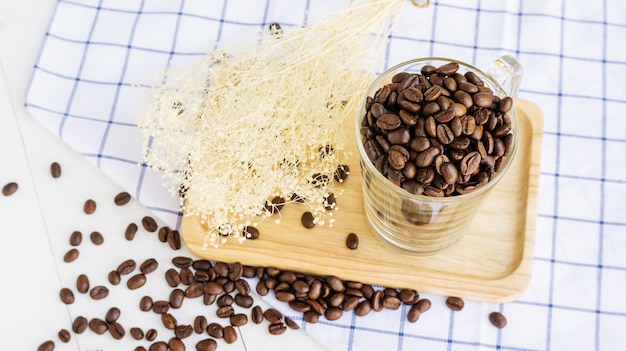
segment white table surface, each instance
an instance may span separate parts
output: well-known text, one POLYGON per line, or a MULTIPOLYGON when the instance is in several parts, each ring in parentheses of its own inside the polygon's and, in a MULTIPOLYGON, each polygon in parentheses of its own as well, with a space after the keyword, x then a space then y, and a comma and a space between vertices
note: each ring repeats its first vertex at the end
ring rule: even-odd
MULTIPOLYGON (((62 328, 70 330, 72 319, 81 314, 104 317, 108 308, 115 306, 120 308, 130 322, 142 318, 136 304, 140 297, 148 293, 140 289, 131 293, 124 285, 124 281, 100 304, 91 302, 88 296, 76 296, 76 302, 68 306, 60 302, 59 291, 64 285, 73 288, 74 281, 69 278, 76 276, 88 268, 92 286, 99 280, 106 284, 106 274, 127 258, 134 258, 138 264, 151 257, 159 259, 160 266, 152 280, 161 279, 172 251, 163 249, 163 244, 153 238, 137 238, 132 245, 119 245, 124 239, 122 235, 127 224, 152 214, 140 204, 131 201, 122 211, 113 204, 112 197, 122 189, 92 164, 39 124, 24 107, 24 96, 55 2, 43 0, 1 0, 0 8, 0 186, 13 181, 19 184, 18 192, 10 196, 0 196, 0 223, 5 243, 0 244, 0 260, 4 275, 0 297, 5 305, 0 324, 0 350, 35 350, 44 340, 55 340, 56 350, 131 350, 138 345, 149 346, 149 341, 137 342, 128 335, 129 324, 125 325, 127 336, 119 342, 86 331, 65 345, 58 340, 57 333, 62 328), (60 259, 69 246, 63 242, 74 229, 83 231, 83 242, 79 248, 82 262, 76 265, 64 264, 60 259), (87 195, 99 204, 96 214, 87 217, 81 210, 87 195), (91 230, 98 230, 105 234, 105 242, 100 248, 90 243, 88 236, 91 230), (51 177, 49 168, 52 161, 62 165, 62 176, 56 180, 51 177), (145 253, 145 257, 137 257, 137 247, 145 253), (101 253, 89 258, 91 250, 101 253), (108 232, 122 233, 116 237, 108 232), (107 255, 100 254, 107 249, 107 255)), ((303 330, 289 330, 279 337, 270 335, 265 326, 249 324, 239 329, 240 337, 236 343, 229 345, 223 342, 218 345, 220 350, 238 350, 292 349, 296 342, 300 350, 326 350, 303 330)), ((187 307, 185 313, 192 318, 197 314, 193 309, 199 301, 189 301, 182 307, 187 307)), ((154 283, 149 295, 158 294, 160 286, 154 283)), ((157 323, 152 326, 166 336, 166 331, 157 323)), ((255 303, 269 307, 256 295, 255 303)), ((184 248, 174 255, 190 255, 184 248)), ((188 339, 201 340, 200 336, 194 335, 188 339)))

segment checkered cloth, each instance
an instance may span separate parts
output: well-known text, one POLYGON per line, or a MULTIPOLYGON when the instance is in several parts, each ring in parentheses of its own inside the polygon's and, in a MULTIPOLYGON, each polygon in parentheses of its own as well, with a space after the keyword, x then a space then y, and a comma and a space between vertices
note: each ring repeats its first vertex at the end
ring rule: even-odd
MULTIPOLYGON (((306 330, 331 350, 623 350, 626 346, 626 168, 626 116, 626 51, 623 44, 626 36, 626 5, 621 0, 604 0, 593 4, 573 1, 440 0, 423 10, 407 5, 384 53, 388 66, 410 58, 430 56, 453 57, 483 68, 501 54, 511 54, 521 62, 525 71, 518 96, 540 105, 545 120, 541 167, 534 270, 529 289, 515 302, 500 304, 468 302, 462 312, 452 312, 445 307, 443 297, 431 296, 433 308, 416 323, 407 323, 405 308, 357 318, 351 313, 337 321, 303 325, 306 330), (489 324, 487 314, 499 310, 507 316, 509 324, 500 331, 489 324)), ((324 0, 150 0, 59 0, 32 76, 26 99, 27 108, 43 123, 173 227, 181 223, 176 201, 162 188, 160 175, 142 166, 139 132, 133 121, 145 110, 144 100, 156 73, 174 65, 187 66, 221 43, 252 36, 277 21, 285 30, 309 23, 342 7, 346 1, 324 0)))

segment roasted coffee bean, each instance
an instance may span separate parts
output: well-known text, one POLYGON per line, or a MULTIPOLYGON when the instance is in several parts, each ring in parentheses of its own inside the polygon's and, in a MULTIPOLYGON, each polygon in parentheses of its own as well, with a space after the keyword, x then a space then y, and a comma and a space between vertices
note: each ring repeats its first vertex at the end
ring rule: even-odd
POLYGON ((269 333, 273 335, 279 335, 283 334, 286 330, 286 327, 284 323, 280 322, 278 323, 270 324, 268 328, 269 333))
POLYGON ((212 337, 217 338, 223 338, 224 336, 224 328, 218 323, 213 322, 209 324, 208 325, 206 329, 207 333, 212 337))
POLYGON ((407 314, 407 320, 412 323, 415 323, 419 318, 421 314, 419 307, 416 305, 412 305, 407 314))
POLYGON ((144 229, 149 232, 154 232, 158 229, 158 225, 156 221, 153 217, 149 216, 144 216, 146 217, 143 217, 141 222, 144 229))
POLYGON ((135 351, 148 351, 145 347, 141 346, 137 346, 134 350, 135 351))
POLYGON ((312 213, 308 211, 307 211, 303 213, 301 217, 301 222, 304 227, 308 229, 310 229, 314 227, 316 223, 315 224, 315 219, 312 213))
POLYGON ((251 226, 246 226, 245 228, 244 226, 243 234, 246 238, 251 240, 255 240, 259 238, 260 234, 259 230, 255 227, 251 226))
POLYGON ((273 308, 269 308, 263 312, 263 315, 268 322, 273 324, 274 323, 278 323, 282 320, 283 316, 281 312, 273 308))
MULTIPOLYGON (((279 39, 282 37, 284 32, 280 24, 275 22, 269 24, 269 31, 272 37, 279 39)), ((198 348, 198 351, 202 351, 204 350, 199 350, 198 348)))
POLYGON ((200 334, 204 332, 208 326, 208 322, 206 317, 201 315, 197 316, 196 316, 194 320, 193 329, 195 333, 200 334))
POLYGON ((245 325, 248 321, 248 319, 247 315, 242 313, 237 313, 239 314, 234 314, 229 317, 230 319, 230 323, 232 326, 236 326, 236 327, 245 325))
POLYGON ((359 238, 357 234, 353 233, 349 233, 346 239, 346 247, 347 247, 352 250, 356 250, 358 248, 359 242, 359 238))
POLYGON ((171 351, 183 351, 187 350, 185 345, 181 339, 177 337, 173 338, 171 338, 168 342, 168 350, 171 351))
POLYGON ((130 241, 133 240, 138 229, 138 226, 134 223, 130 223, 127 227, 124 235, 126 239, 126 240, 130 241))
POLYGON ((324 315, 327 320, 332 321, 339 319, 343 315, 343 311, 341 308, 337 307, 331 307, 327 309, 326 308, 324 315))
POLYGON ((384 296, 382 302, 383 308, 384 308, 392 310, 397 310, 400 306, 402 303, 400 299, 394 296, 384 296))
POLYGON ((163 341, 159 341, 154 343, 149 347, 149 351, 167 351, 168 348, 168 344, 165 342, 163 341))
POLYGON ((319 317, 320 315, 313 311, 305 311, 303 315, 303 320, 308 323, 314 324, 318 322, 319 321, 319 317))
POLYGON ((71 246, 78 246, 81 244, 82 240, 82 233, 79 231, 75 231, 71 233, 69 241, 71 246))
POLYGON ((251 295, 247 295, 237 294, 234 300, 237 305, 244 308, 248 308, 251 307, 254 302, 254 300, 251 295))
POLYGON ((101 233, 97 231, 92 231, 94 232, 90 233, 90 238, 91 242, 95 245, 100 245, 104 242, 104 238, 102 234, 101 233))
POLYGON ((83 206, 83 209, 84 213, 89 215, 94 213, 96 209, 96 203, 93 199, 90 199, 86 200, 83 206))
POLYGON ((238 337, 237 332, 234 328, 235 327, 228 325, 230 326, 225 326, 223 329, 223 339, 226 343, 231 344, 237 341, 238 337))
POLYGON ((71 289, 67 288, 62 288, 59 293, 61 301, 65 304, 71 304, 74 302, 75 298, 73 293, 71 289))
POLYGON ((198 342, 195 347, 197 351, 215 351, 217 348, 217 342, 213 339, 203 339, 198 342))
POLYGON ((49 340, 45 341, 41 344, 38 346, 37 351, 53 351, 55 347, 55 345, 53 341, 52 340, 49 340))
POLYGON ((114 339, 118 340, 122 339, 125 335, 125 330, 120 323, 116 322, 113 322, 108 325, 108 330, 111 335, 114 339))
POLYGON ((77 249, 73 248, 64 253, 64 259, 63 257, 64 262, 69 263, 75 261, 79 256, 79 252, 77 249))
POLYGON ((149 329, 148 331, 147 329, 145 336, 146 340, 150 341, 154 341, 158 335, 158 334, 157 330, 153 329, 149 329))
POLYGON ((114 197, 114 203, 119 206, 122 206, 126 204, 131 200, 131 195, 127 192, 123 191, 119 193, 114 197))
POLYGON ((481 92, 477 92, 479 93, 474 94, 472 98, 475 105, 484 108, 490 108, 493 103, 493 95, 489 93, 481 92))
POLYGON ((374 294, 371 299, 371 306, 374 311, 378 312, 382 311, 383 307, 384 290, 377 290, 374 294))
POLYGON ((136 340, 142 340, 144 337, 144 333, 142 329, 138 327, 132 327, 129 332, 130 332, 131 337, 136 340))
POLYGON ((167 242, 171 249, 174 250, 179 250, 182 246, 182 245, 181 239, 179 231, 175 230, 171 230, 167 235, 167 242))
POLYGON ((139 288, 143 286, 146 282, 146 277, 143 273, 139 273, 129 278, 127 282, 127 286, 130 290, 134 290, 139 288))
POLYGON ((99 318, 93 318, 89 321, 88 325, 90 330, 91 330, 95 333, 101 335, 105 333, 108 329, 108 324, 103 320, 99 318))
POLYGON ((60 331, 59 329, 58 336, 59 340, 64 343, 68 343, 71 339, 71 335, 69 331, 66 329, 61 329, 60 331))
POLYGON ((451 310, 456 311, 460 311, 462 310, 464 306, 464 300, 458 297, 448 297, 446 300, 446 304, 451 310))
POLYGON ((261 307, 257 305, 252 308, 251 315, 251 321, 255 324, 259 324, 263 321, 264 315, 263 317, 263 312, 261 307))
POLYGON ((120 275, 125 275, 129 274, 136 269, 136 262, 132 259, 128 259, 119 264, 116 270, 120 275))
POLYGON ((82 316, 77 316, 74 320, 72 324, 72 331, 77 334, 81 334, 82 333, 86 330, 88 326, 88 322, 86 318, 82 316))
POLYGON ((168 233, 172 230, 169 227, 165 226, 158 229, 157 237, 159 241, 164 243, 167 242, 167 237, 168 233))
POLYGON ((170 330, 174 330, 178 323, 175 317, 169 313, 165 313, 161 314, 161 319, 162 323, 165 328, 170 330))
POLYGON ((111 307, 107 312, 105 317, 105 321, 108 323, 112 323, 118 320, 121 314, 121 313, 120 309, 116 307, 111 307))
POLYGON ((139 305, 140 310, 145 312, 150 311, 153 307, 153 299, 149 296, 145 296, 141 298, 139 305))
POLYGON ((150 258, 146 260, 140 265, 140 271, 144 274, 148 274, 154 272, 158 267, 158 262, 155 258, 150 258))
POLYGON ((109 290, 105 286, 99 285, 92 288, 89 293, 91 298, 95 300, 99 300, 103 299, 107 297, 109 293, 109 290))
POLYGON ((114 271, 109 272, 108 277, 108 281, 113 285, 118 285, 121 281, 121 276, 117 271, 113 270, 114 271))
POLYGON ((228 318, 234 314, 234 310, 232 306, 228 305, 229 306, 225 306, 219 307, 216 311, 216 316, 220 318, 228 318))
POLYGON ((508 113, 511 109, 513 105, 513 100, 512 98, 507 96, 499 101, 498 104, 498 108, 499 112, 504 113, 508 113))
POLYGON ((185 293, 183 290, 176 288, 171 291, 169 297, 169 304, 172 308, 177 309, 181 307, 183 303, 185 297, 185 293))
POLYGON ((505 327, 507 323, 507 320, 505 316, 501 313, 496 311, 489 314, 489 319, 491 323, 491 324, 500 329, 505 327))
POLYGON ((156 300, 158 301, 154 301, 151 308, 154 313, 161 314, 167 313, 169 311, 170 307, 169 301, 165 300, 156 300))
POLYGON ((177 338, 182 339, 186 338, 192 335, 194 331, 192 326, 190 325, 179 325, 174 328, 174 332, 177 338))

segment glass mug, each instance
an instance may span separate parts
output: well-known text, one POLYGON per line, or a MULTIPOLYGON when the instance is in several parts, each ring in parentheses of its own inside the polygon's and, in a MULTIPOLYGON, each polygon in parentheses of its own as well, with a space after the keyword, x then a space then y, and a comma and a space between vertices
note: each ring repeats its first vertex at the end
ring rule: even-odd
POLYGON ((436 254, 458 242, 468 230, 471 222, 483 201, 507 171, 514 158, 519 138, 519 124, 514 108, 507 112, 511 119, 511 133, 513 138, 507 156, 503 158, 498 170, 487 183, 466 194, 437 197, 413 194, 393 183, 379 171, 368 157, 364 147, 361 129, 366 113, 365 105, 368 97, 373 97, 376 91, 389 82, 396 73, 403 72, 419 73, 424 64, 439 67, 445 63, 455 62, 459 64, 459 73, 474 72, 498 97, 515 96, 521 77, 521 67, 515 59, 509 56, 503 56, 494 61, 486 73, 470 65, 456 60, 436 57, 415 59, 401 63, 383 72, 368 88, 359 102, 356 121, 356 141, 359 152, 365 215, 372 229, 386 245, 402 253, 417 256, 424 256, 436 254), (508 89, 509 95, 505 92, 503 85, 508 89))

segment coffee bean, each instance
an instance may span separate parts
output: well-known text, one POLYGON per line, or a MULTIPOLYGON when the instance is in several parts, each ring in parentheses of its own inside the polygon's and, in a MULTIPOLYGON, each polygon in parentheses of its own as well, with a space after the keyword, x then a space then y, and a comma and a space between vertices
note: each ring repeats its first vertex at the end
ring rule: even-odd
POLYGON ((69 331, 66 329, 61 329, 60 331, 59 329, 58 336, 59 340, 64 343, 68 343, 71 339, 71 335, 69 331))
POLYGON ((62 288, 59 293, 61 301, 65 304, 72 304, 74 301, 75 300, 74 295, 71 289, 67 288, 62 288))
POLYGON ((155 258, 150 258, 146 260, 140 265, 140 271, 144 274, 148 274, 154 272, 158 267, 158 262, 155 258))
POLYGON ((171 268, 165 272, 165 278, 167 282, 170 287, 177 287, 180 283, 180 277, 179 273, 175 269, 171 268))
POLYGON ((96 209, 96 203, 94 200, 90 199, 89 199, 85 201, 83 208, 84 213, 89 215, 94 213, 96 209))
POLYGON ((142 329, 138 327, 134 327, 130 328, 130 334, 133 339, 138 340, 142 340, 144 337, 144 333, 142 329))
POLYGON ((130 290, 134 290, 139 288, 143 286, 146 282, 146 277, 143 273, 139 273, 129 278, 127 282, 127 286, 130 290))
POLYGON ((152 311, 157 314, 163 314, 169 311, 170 305, 169 301, 163 300, 158 300, 153 302, 152 307, 152 311))
POLYGON ((90 284, 89 280, 87 276, 83 274, 80 274, 77 278, 76 283, 77 292, 85 294, 89 289, 90 284))
POLYGON ((167 351, 168 347, 168 345, 166 342, 162 341, 158 341, 150 345, 149 350, 150 351, 167 351))
POLYGON ((353 233, 349 233, 346 239, 346 245, 348 248, 352 250, 356 250, 358 248, 359 242, 359 238, 357 234, 353 233))
MULTIPOLYGON (((271 23, 270 22, 269 29, 271 36, 277 39, 280 39, 283 35, 283 30, 280 24, 275 22, 271 23)), ((200 351, 202 350, 197 350, 200 351)))
POLYGON ((270 324, 268 328, 269 333, 273 335, 279 335, 283 334, 286 330, 286 327, 284 323, 280 322, 278 323, 270 324))
POLYGON ((213 339, 203 339, 205 340, 200 340, 196 345, 196 350, 199 351, 215 351, 217 348, 217 342, 213 339))
POLYGON ((105 321, 108 323, 112 323, 118 320, 121 314, 121 313, 120 309, 116 307, 111 307, 107 312, 105 317, 105 321))
POLYGON ((77 316, 74 320, 72 324, 72 331, 77 334, 81 334, 86 330, 88 326, 88 322, 86 318, 82 316, 77 316))
POLYGON ((169 227, 166 226, 159 228, 157 236, 159 241, 164 243, 167 242, 167 236, 171 230, 169 227))
POLYGON ((235 342, 238 338, 237 333, 233 326, 228 325, 230 326, 225 326, 223 329, 223 338, 226 343, 231 344, 235 342))
POLYGON ((53 341, 52 340, 49 340, 45 341, 41 344, 38 346, 37 351, 53 351, 55 347, 55 345, 53 341))
POLYGON ((148 331, 147 329, 145 336, 146 340, 150 341, 154 341, 158 335, 158 334, 157 330, 153 329, 149 329, 148 331))
POLYGON ((125 330, 122 326, 122 325, 117 322, 113 322, 108 325, 108 330, 111 335, 114 339, 118 340, 122 339, 125 335, 125 330))
POLYGON ((79 231, 75 231, 71 233, 70 237, 69 242, 71 246, 78 246, 81 244, 82 240, 82 233, 79 231))
POLYGON ((258 239, 260 235, 260 233, 258 229, 252 226, 245 226, 243 230, 243 234, 247 239, 254 240, 258 239))
POLYGON ((507 324, 507 320, 505 316, 502 313, 498 312, 493 312, 489 314, 489 319, 492 324, 496 327, 500 329, 504 328, 507 324))
POLYGON ((161 320, 163 325, 166 329, 173 330, 177 326, 177 322, 176 318, 172 315, 168 313, 164 313, 162 314, 161 315, 161 320))
POLYGON ((124 237, 129 241, 133 240, 138 229, 138 226, 134 223, 130 223, 127 227, 125 231, 124 237))
POLYGON ((178 338, 171 338, 168 342, 168 349, 171 351, 185 351, 186 349, 186 347, 184 343, 178 338))
POLYGON ((169 299, 169 303, 171 307, 177 309, 181 307, 183 303, 185 297, 185 293, 183 290, 179 289, 173 289, 170 293, 169 299))
POLYGON ((132 259, 128 259, 123 262, 119 265, 118 266, 116 270, 120 275, 125 275, 129 274, 136 269, 136 262, 132 259))
POLYGON ((122 206, 126 204, 131 200, 131 195, 127 192, 123 191, 119 193, 114 197, 114 203, 119 206, 122 206))
POLYGON ((90 233, 90 239, 94 245, 100 245, 104 242, 104 238, 101 233, 97 231, 92 231, 94 232, 90 233))
POLYGON ((206 317, 201 315, 197 316, 196 316, 194 320, 193 329, 195 333, 200 334, 204 332, 208 326, 208 322, 206 317))
POLYGON ((153 299, 149 296, 145 296, 141 298, 139 305, 140 310, 146 312, 151 310, 153 306, 153 299))
POLYGON ((207 326, 206 330, 208 334, 212 337, 217 338, 223 338, 224 336, 224 328, 218 323, 212 322, 207 326))
POLYGON ((168 244, 172 250, 179 250, 182 246, 181 238, 180 235, 179 231, 175 230, 171 230, 167 235, 167 239, 166 240, 168 244))
POLYGON ((149 232, 154 232, 158 229, 158 225, 154 218, 150 216, 147 216, 143 217, 141 222, 144 229, 149 232))
POLYGON ((461 298, 457 297, 448 297, 446 300, 446 304, 451 310, 456 311, 460 311, 462 310, 464 306, 464 302, 461 298))
POLYGON ((277 323, 281 321, 283 317, 282 313, 276 309, 272 308, 266 309, 263 313, 264 318, 270 323, 277 323))
POLYGON ((89 293, 91 298, 95 300, 100 300, 105 298, 108 296, 109 292, 108 288, 104 286, 99 285, 92 288, 89 293))
POLYGON ((301 217, 301 222, 304 227, 308 229, 310 229, 314 227, 316 223, 315 224, 315 219, 312 213, 308 211, 307 211, 303 213, 301 217))
POLYGON ((341 308, 337 307, 330 307, 325 311, 324 315, 327 320, 331 321, 339 319, 343 314, 343 310, 341 308))
POLYGON ((75 248, 68 250, 65 254, 63 260, 65 261, 63 262, 69 263, 74 261, 78 258, 79 254, 79 251, 76 249, 75 248))
POLYGON ((236 326, 236 327, 245 325, 248 321, 248 319, 247 315, 242 313, 237 313, 239 314, 234 314, 229 317, 230 319, 230 323, 232 326, 236 326))
POLYGON ((184 339, 192 335, 193 333, 193 327, 190 325, 177 325, 174 329, 175 336, 179 339, 184 339))
POLYGON ((412 323, 415 323, 419 318, 421 314, 421 312, 418 306, 417 305, 413 305, 409 310, 409 311, 407 314, 407 320, 412 323))
POLYGON ((10 196, 14 194, 18 189, 18 184, 15 182, 10 182, 3 186, 2 193, 5 196, 10 196))

